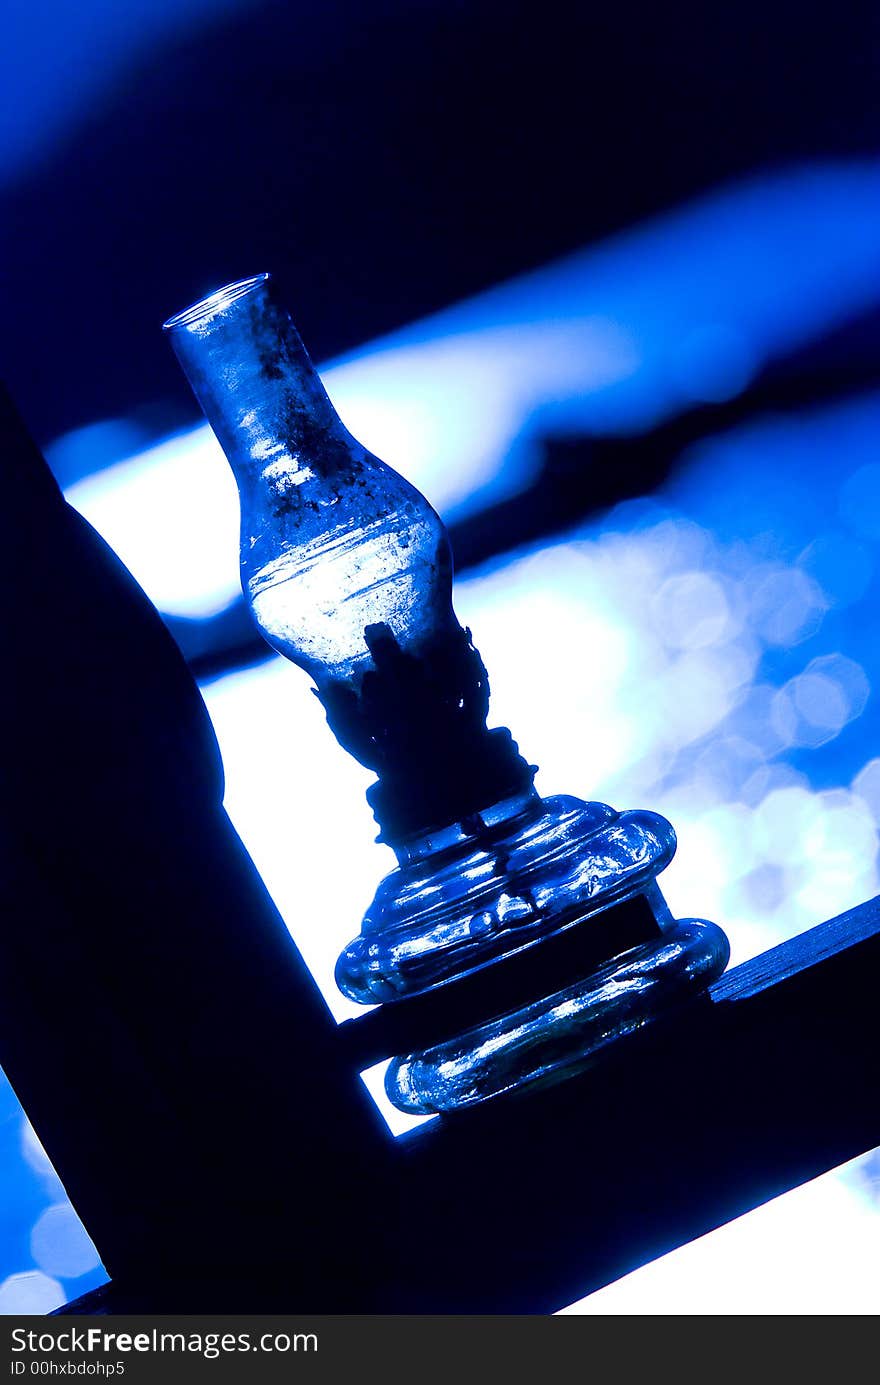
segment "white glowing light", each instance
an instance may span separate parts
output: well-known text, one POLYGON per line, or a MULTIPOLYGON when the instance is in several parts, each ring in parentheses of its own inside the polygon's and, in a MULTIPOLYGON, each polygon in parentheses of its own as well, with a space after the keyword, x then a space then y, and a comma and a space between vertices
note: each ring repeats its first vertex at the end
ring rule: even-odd
POLYGON ((185 617, 208 616, 220 612, 239 594, 238 555, 239 506, 235 484, 219 446, 207 427, 178 437, 71 486, 65 497, 108 541, 156 605, 165 612, 185 617))
POLYGON ((761 858, 779 864, 801 864, 809 854, 808 840, 821 815, 819 796, 801 788, 794 787, 773 790, 756 809, 753 820, 755 848, 761 858))
POLYGON ((700 649, 717 644, 731 631, 731 614, 723 583, 709 573, 689 571, 669 577, 652 598, 654 620, 661 636, 670 647, 684 649, 700 649))
POLYGON ((371 774, 338 749, 307 676, 278 656, 264 664, 206 684, 202 689, 223 753, 226 775, 226 807, 334 1015, 340 1020, 364 1011, 339 993, 333 974, 338 953, 356 933, 379 880, 395 863, 391 852, 374 844, 376 827, 364 798, 371 774))
POLYGON ((32 1228, 30 1240, 31 1253, 36 1264, 47 1274, 64 1278, 76 1278, 100 1266, 99 1254, 71 1205, 66 1202, 55 1204, 45 1209, 32 1228))
POLYGON ((644 1267, 563 1311, 568 1314, 601 1316, 610 1315, 875 1315, 877 1308, 878 1244, 880 1217, 837 1170, 792 1191, 644 1267), (833 1274, 817 1274, 817 1248, 821 1245, 823 1262, 833 1267, 833 1274))
POLYGON ((47 1315, 67 1302, 67 1295, 62 1285, 55 1279, 39 1271, 27 1271, 10 1275, 0 1283, 0 1315, 47 1315))
POLYGON ((880 822, 880 757, 875 757, 868 761, 854 778, 852 785, 853 790, 868 806, 876 822, 880 822))

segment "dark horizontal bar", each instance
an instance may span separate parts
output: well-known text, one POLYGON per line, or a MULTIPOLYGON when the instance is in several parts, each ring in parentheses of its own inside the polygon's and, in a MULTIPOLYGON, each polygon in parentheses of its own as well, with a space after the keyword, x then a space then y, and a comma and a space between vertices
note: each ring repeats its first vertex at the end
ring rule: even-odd
POLYGON ((836 957, 849 956, 851 963, 855 955, 851 950, 859 944, 870 943, 880 929, 880 895, 832 919, 820 924, 729 970, 710 989, 715 1004, 755 997, 762 991, 774 987, 836 957))
POLYGON ((880 960, 880 899, 874 899, 728 972, 701 1001, 617 1044, 585 1074, 533 1095, 501 1098, 460 1117, 432 1122, 404 1138, 407 1174, 399 1192, 430 1251, 421 1256, 421 1281, 413 1265, 406 1300, 439 1311, 543 1312, 557 1309, 783 1193, 880 1144, 880 1077, 876 999, 880 960))
MULTIPOLYGON (((368 1312, 550 1313, 718 1226, 880 1144, 876 996, 880 951, 880 897, 733 969, 698 1001, 608 1049, 588 1072, 539 1092, 497 1099, 460 1116, 433 1121, 389 1145, 387 1175, 380 1185, 361 1181, 365 1205, 385 1198, 384 1234, 368 1256, 373 1272, 368 1312)), ((299 1306, 294 1281, 259 1281, 257 1252, 241 1269, 248 1279, 174 1290, 167 1284, 113 1284, 64 1311, 154 1311, 162 1308, 299 1306)), ((359 1228, 351 1227, 353 1251, 359 1228)))
POLYGON ((338 1029, 341 1054, 358 1071, 393 1055, 402 1056, 440 1042, 492 1018, 549 995, 582 978, 610 957, 660 936, 660 928, 645 894, 639 894, 577 921, 546 938, 532 943, 471 973, 425 993, 380 1006, 361 1017, 344 1022, 338 1029))

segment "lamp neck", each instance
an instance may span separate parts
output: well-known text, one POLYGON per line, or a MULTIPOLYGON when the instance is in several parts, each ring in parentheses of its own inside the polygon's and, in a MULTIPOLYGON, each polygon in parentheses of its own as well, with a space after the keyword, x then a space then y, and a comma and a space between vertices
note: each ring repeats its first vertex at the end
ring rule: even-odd
POLYGON ((378 774, 378 780, 366 795, 380 826, 380 840, 407 853, 409 843, 462 823, 495 806, 530 792, 536 769, 523 759, 507 728, 488 729, 489 685, 486 669, 468 631, 453 621, 412 655, 400 648, 386 626, 373 626, 367 634, 373 665, 355 688, 350 682, 328 683, 317 692, 334 735, 343 747, 378 774))
POLYGON ((301 464, 328 480, 365 452, 343 425, 284 306, 279 302, 273 279, 266 274, 231 285, 167 321, 165 325, 177 357, 239 481, 263 474, 272 463, 294 472, 301 464))

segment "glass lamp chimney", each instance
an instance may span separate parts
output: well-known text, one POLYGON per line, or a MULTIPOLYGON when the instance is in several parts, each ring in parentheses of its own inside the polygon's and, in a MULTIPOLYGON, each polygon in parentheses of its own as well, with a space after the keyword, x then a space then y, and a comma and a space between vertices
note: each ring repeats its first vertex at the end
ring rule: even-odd
POLYGON ((456 1110, 532 1083, 556 1080, 583 1067, 601 1047, 644 1024, 723 971, 729 953, 725 934, 711 922, 672 919, 655 880, 675 852, 675 834, 666 819, 645 810, 623 812, 568 796, 540 798, 532 786, 533 772, 504 728, 487 730, 489 683, 480 656, 453 613, 451 545, 441 521, 422 495, 353 438, 336 413, 268 274, 224 287, 165 323, 176 354, 233 469, 241 496, 241 567, 243 588, 258 627, 272 647, 310 673, 338 741, 379 776, 367 796, 400 864, 382 881, 357 936, 340 955, 335 978, 346 995, 368 1005, 406 1000, 413 1048, 390 1062, 385 1087, 393 1104, 410 1113, 456 1110))
POLYGON ((381 776, 371 798, 387 840, 394 842, 428 832, 529 787, 532 775, 505 732, 487 733, 488 687, 484 667, 452 611, 452 554, 446 529, 429 503, 416 489, 354 439, 339 418, 267 273, 226 286, 164 324, 179 360, 235 474, 241 499, 241 583, 256 623, 270 645, 310 674, 340 743, 381 776))
POLYGON ((311 675, 319 688, 341 678, 357 684, 372 662, 364 631, 384 623, 401 649, 416 652, 437 632, 452 626, 450 547, 442 522, 422 495, 353 438, 337 415, 288 315, 278 305, 270 277, 265 274, 232 285, 166 323, 174 349, 235 473, 241 497, 241 581, 259 628, 272 646, 311 675))

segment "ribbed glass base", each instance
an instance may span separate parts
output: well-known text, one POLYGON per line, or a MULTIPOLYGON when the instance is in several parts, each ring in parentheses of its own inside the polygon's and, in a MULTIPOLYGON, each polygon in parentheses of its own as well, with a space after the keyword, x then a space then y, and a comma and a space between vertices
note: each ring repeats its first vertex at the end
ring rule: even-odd
POLYGON ((335 978, 344 994, 365 1004, 407 1002, 411 1008, 430 991, 433 1030, 420 1050, 393 1059, 385 1080, 389 1098, 401 1111, 421 1113, 457 1110, 530 1083, 553 1080, 581 1068, 607 1043, 646 1024, 685 995, 716 978, 726 966, 729 944, 719 927, 698 921, 673 922, 655 879, 673 857, 677 840, 669 822, 650 811, 617 812, 607 805, 564 796, 544 800, 531 791, 399 850, 400 866, 382 881, 358 935, 340 955, 335 978))
POLYGON ((495 961, 623 898, 645 890, 672 858, 677 843, 669 821, 648 811, 617 812, 607 805, 559 795, 544 800, 532 791, 401 851, 401 864, 382 881, 362 924, 362 933, 343 950, 336 967, 336 982, 345 995, 364 1004, 393 1001, 420 993, 495 961))

